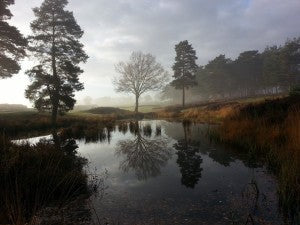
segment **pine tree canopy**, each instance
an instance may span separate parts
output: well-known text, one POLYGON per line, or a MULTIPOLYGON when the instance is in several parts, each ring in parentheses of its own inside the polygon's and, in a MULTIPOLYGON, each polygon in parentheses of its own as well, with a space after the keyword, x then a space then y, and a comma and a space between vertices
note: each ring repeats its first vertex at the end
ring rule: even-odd
POLYGON ((173 77, 175 78, 171 84, 177 89, 188 88, 192 86, 195 86, 197 83, 195 79, 195 74, 197 71, 198 66, 197 66, 196 62, 197 58, 196 53, 192 46, 192 45, 189 44, 187 40, 181 42, 175 46, 176 55, 175 59, 175 63, 172 68, 173 68, 174 73, 173 77))
POLYGON ((21 67, 20 68, 19 60, 26 56, 25 50, 27 43, 26 39, 22 35, 16 27, 10 25, 6 20, 9 20, 12 16, 11 12, 7 7, 10 5, 14 4, 14 0, 1 0, 0 3, 0 79, 2 79, 10 77, 14 74, 16 74, 20 71, 21 67))
POLYGON ((78 40, 82 37, 83 32, 75 19, 72 12, 65 10, 66 5, 68 4, 68 0, 45 0, 39 8, 33 8, 36 19, 31 23, 31 27, 33 34, 28 38, 29 42, 29 49, 32 54, 40 63, 27 72, 32 81, 31 85, 29 85, 26 91, 26 97, 35 103, 35 107, 39 110, 48 110, 64 112, 72 109, 75 103, 74 92, 84 89, 83 85, 79 80, 79 75, 84 71, 78 66, 82 62, 86 62, 88 57, 83 49, 83 44, 78 40))

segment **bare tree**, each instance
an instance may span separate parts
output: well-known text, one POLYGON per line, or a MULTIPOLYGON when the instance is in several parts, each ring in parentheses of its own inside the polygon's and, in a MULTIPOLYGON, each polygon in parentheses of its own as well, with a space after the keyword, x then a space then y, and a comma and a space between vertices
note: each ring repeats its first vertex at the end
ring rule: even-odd
POLYGON ((113 82, 115 86, 115 91, 120 92, 131 93, 135 95, 136 99, 135 108, 135 112, 138 113, 139 97, 146 92, 151 91, 156 91, 162 89, 165 84, 168 80, 168 74, 161 65, 162 64, 157 63, 155 57, 150 54, 144 54, 141 52, 133 52, 130 57, 129 62, 121 62, 115 65, 115 69, 121 76, 115 78, 113 82))

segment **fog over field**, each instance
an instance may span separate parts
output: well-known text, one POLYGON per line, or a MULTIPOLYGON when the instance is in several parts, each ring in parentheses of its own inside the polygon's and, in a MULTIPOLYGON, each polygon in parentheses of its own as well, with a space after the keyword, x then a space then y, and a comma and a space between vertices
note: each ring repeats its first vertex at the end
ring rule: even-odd
MULTIPOLYGON (((283 44, 287 38, 299 37, 299 26, 300 16, 299 12, 300 6, 300 0, 235 0, 221 1, 217 0, 205 1, 191 0, 187 1, 177 0, 161 0, 149 1, 131 0, 127 1, 121 0, 112 1, 102 0, 90 0, 83 4, 81 0, 72 0, 67 8, 73 12, 77 21, 85 33, 82 40, 89 58, 87 63, 81 66, 85 71, 81 76, 81 80, 85 85, 85 89, 75 94, 79 104, 84 104, 86 96, 91 96, 93 104, 110 105, 125 101, 132 104, 131 97, 115 93, 112 83, 112 79, 116 74, 113 65, 120 61, 128 59, 131 52, 139 50, 153 54, 162 65, 172 74, 172 66, 175 56, 174 45, 182 40, 189 40, 197 52, 198 59, 197 63, 201 66, 221 53, 235 60, 240 52, 247 50, 262 50, 268 45, 283 44)), ((17 76, 10 79, 0 80, 0 103, 18 103, 32 106, 24 96, 24 90, 29 83, 29 79, 23 72, 32 66, 30 59, 25 59, 22 64, 22 69, 17 76)), ((29 24, 34 18, 32 8, 40 5, 43 0, 16 0, 14 5, 10 7, 14 16, 10 22, 26 35, 30 34, 29 24)), ((150 93, 153 98, 157 93, 150 93)))

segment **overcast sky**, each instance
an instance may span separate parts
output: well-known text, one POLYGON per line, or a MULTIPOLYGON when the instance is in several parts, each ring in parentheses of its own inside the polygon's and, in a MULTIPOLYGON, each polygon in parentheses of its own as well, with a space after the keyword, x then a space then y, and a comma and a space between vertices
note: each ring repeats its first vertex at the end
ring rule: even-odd
MULTIPOLYGON (((78 101, 87 96, 97 98, 105 96, 119 96, 114 91, 111 81, 115 75, 114 66, 118 61, 127 59, 132 51, 140 50, 155 55, 165 68, 170 70, 175 56, 174 45, 182 40, 189 40, 197 52, 199 65, 204 64, 219 54, 224 54, 234 59, 241 51, 254 49, 263 50, 266 45, 281 44, 288 38, 300 36, 300 0, 69 0, 68 9, 73 11, 77 21, 85 32, 82 41, 90 58, 83 67, 85 72, 80 76, 85 85, 85 90, 76 94, 78 101)), ((24 91, 29 82, 24 72, 31 63, 27 60, 23 60, 23 69, 19 74, 10 79, 0 80, 0 103, 19 103, 31 105, 24 97, 24 91)), ((10 8, 14 16, 10 23, 16 26, 26 35, 30 34, 29 24, 34 19, 32 8, 41 5, 42 0, 15 0, 16 4, 10 8)))

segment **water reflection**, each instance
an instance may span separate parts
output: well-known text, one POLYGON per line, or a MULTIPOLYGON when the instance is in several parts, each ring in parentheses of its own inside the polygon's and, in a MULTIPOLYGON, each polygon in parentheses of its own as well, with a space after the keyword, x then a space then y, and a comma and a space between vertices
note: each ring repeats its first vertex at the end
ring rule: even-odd
POLYGON ((85 143, 96 143, 106 141, 106 140, 108 136, 106 130, 104 128, 101 128, 97 129, 89 129, 85 132, 84 136, 85 140, 85 143))
POLYGON ((124 172, 128 172, 129 170, 133 170, 139 180, 145 180, 149 178, 158 176, 161 172, 161 168, 165 166, 167 162, 171 157, 172 149, 168 147, 168 140, 162 137, 151 139, 152 129, 150 124, 144 125, 142 129, 137 121, 129 123, 129 127, 130 131, 134 134, 134 139, 123 140, 119 141, 116 146, 116 155, 124 157, 124 159, 120 163, 120 167, 124 172), (143 136, 141 131, 141 130, 143 131, 143 136))
POLYGON ((126 122, 120 122, 118 125, 118 131, 124 134, 126 134, 128 131, 128 122, 124 121, 126 122))
POLYGON ((235 162, 235 156, 233 156, 233 154, 229 149, 225 150, 221 147, 220 146, 218 147, 213 146, 213 144, 211 144, 205 148, 201 148, 201 153, 207 155, 216 162, 226 167, 229 167, 231 163, 235 162))
MULTIPOLYGON (((111 125, 104 126, 102 125, 96 125, 94 126, 88 127, 86 128, 78 126, 74 126, 69 128, 65 128, 61 130, 58 133, 61 139, 65 140, 67 139, 71 139, 73 138, 79 140, 83 140, 86 144, 91 143, 99 143, 106 142, 110 143, 112 134, 116 129, 116 127, 111 125)), ((121 129, 119 126, 119 130, 121 129)), ((52 134, 53 136, 53 131, 52 134)))
POLYGON ((60 149, 64 152, 70 155, 75 155, 77 152, 78 147, 77 143, 75 139, 63 136, 55 129, 53 130, 52 131, 52 140, 56 148, 56 149, 60 149))
POLYGON ((108 188, 102 200, 93 199, 93 214, 101 215, 101 218, 107 218, 109 224, 245 224, 249 215, 253 217, 254 222, 262 221, 266 224, 282 224, 277 210, 276 183, 274 179, 266 174, 264 168, 252 169, 260 164, 251 153, 246 154, 238 149, 233 149, 212 143, 206 135, 209 125, 193 124, 187 122, 145 121, 120 121, 120 123, 107 126, 100 124, 84 128, 74 127, 59 133, 60 138, 65 135, 69 141, 59 144, 65 148, 73 147, 71 138, 75 138, 79 146, 80 153, 91 160, 89 167, 92 171, 95 167, 99 172, 106 168, 109 174, 105 184, 108 188), (90 142, 96 143, 86 144, 90 142))
POLYGON ((201 177, 201 173, 203 169, 201 168, 201 164, 203 161, 200 155, 200 150, 198 146, 197 148, 197 145, 191 143, 191 140, 190 135, 191 137, 190 123, 186 122, 183 122, 182 125, 183 125, 184 135, 184 139, 178 140, 174 147, 177 151, 178 159, 177 158, 177 163, 180 168, 180 171, 182 175, 181 182, 184 185, 189 188, 194 188, 198 181, 201 177))

